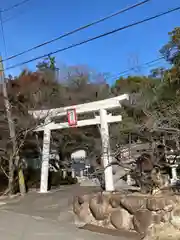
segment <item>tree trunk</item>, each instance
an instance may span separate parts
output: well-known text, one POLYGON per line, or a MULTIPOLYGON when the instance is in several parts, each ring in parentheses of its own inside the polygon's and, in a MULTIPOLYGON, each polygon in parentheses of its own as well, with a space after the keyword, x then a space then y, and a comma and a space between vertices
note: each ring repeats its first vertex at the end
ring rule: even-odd
POLYGON ((8 184, 9 194, 13 194, 14 190, 14 168, 13 159, 14 158, 10 157, 9 162, 9 180, 8 184))
POLYGON ((24 175, 23 171, 20 167, 18 170, 18 174, 19 186, 20 194, 23 195, 26 193, 26 189, 24 175))
POLYGON ((20 194, 23 195, 27 192, 26 191, 25 180, 22 166, 22 162, 21 162, 18 154, 16 157, 16 165, 18 169, 18 179, 20 194))
MULTIPOLYGON (((9 178, 8 187, 9 191, 8 191, 10 195, 14 194, 16 192, 15 185, 16 187, 15 172, 15 165, 13 161, 13 159, 14 158, 10 157, 9 164, 9 178)), ((20 167, 17 169, 18 175, 18 181, 20 194, 23 195, 26 193, 26 189, 24 175, 23 171, 20 167)), ((16 157, 16 162, 17 164, 18 160, 17 158, 18 158, 20 157, 16 157)))

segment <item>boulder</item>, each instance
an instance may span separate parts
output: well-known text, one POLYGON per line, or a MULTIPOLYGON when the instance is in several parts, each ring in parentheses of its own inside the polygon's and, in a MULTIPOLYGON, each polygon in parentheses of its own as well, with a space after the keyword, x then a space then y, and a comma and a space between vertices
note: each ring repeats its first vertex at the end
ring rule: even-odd
POLYGON ((111 224, 117 229, 120 230, 124 229, 122 230, 128 230, 132 229, 132 217, 126 210, 121 208, 121 209, 116 210, 111 213, 110 220, 111 224))
POLYGON ((73 202, 73 210, 75 214, 75 218, 76 224, 81 225, 81 226, 92 222, 93 220, 93 218, 89 210, 89 202, 85 202, 81 204, 79 202, 78 198, 75 198, 73 202))
POLYGON ((161 222, 165 223, 170 221, 171 217, 171 212, 167 212, 167 211, 162 210, 157 212, 161 218, 161 222))
POLYGON ((84 195, 76 197, 79 203, 79 204, 83 204, 85 202, 89 202, 91 196, 87 194, 85 195, 84 195))
POLYGON ((147 199, 147 209, 151 211, 156 211, 163 210, 166 205, 165 202, 165 198, 159 198, 153 197, 155 198, 151 198, 147 199))
POLYGON ((161 214, 160 214, 156 212, 152 212, 152 222, 155 224, 160 224, 162 219, 161 214))
POLYGON ((111 203, 112 208, 118 208, 120 205, 121 200, 122 196, 121 194, 111 194, 109 201, 110 205, 111 203))
POLYGON ((173 208, 173 204, 172 200, 168 199, 167 199, 164 197, 152 197, 148 199, 147 200, 147 209, 151 211, 157 211, 162 210, 171 211, 173 208))
POLYGON ((110 209, 109 199, 105 196, 101 195, 103 194, 99 194, 95 196, 90 200, 89 205, 89 207, 91 211, 92 214, 96 220, 105 220, 108 216, 110 209))
POLYGON ((171 216, 171 222, 173 226, 179 229, 180 229, 180 207, 178 206, 172 211, 171 216))
POLYGON ((135 196, 126 196, 122 198, 121 198, 120 202, 121 206, 127 210, 130 214, 133 214, 140 209, 142 209, 146 208, 146 199, 145 197, 135 196))
POLYGON ((117 165, 119 164, 113 163, 112 166, 113 173, 114 183, 116 183, 120 178, 124 177, 127 173, 127 172, 124 167, 117 165))
POLYGON ((150 210, 145 209, 141 209, 136 212, 135 213, 133 219, 134 228, 137 232, 143 236, 145 236, 147 234, 148 230, 149 227, 151 226, 153 218, 152 220, 152 212, 148 211, 150 210))

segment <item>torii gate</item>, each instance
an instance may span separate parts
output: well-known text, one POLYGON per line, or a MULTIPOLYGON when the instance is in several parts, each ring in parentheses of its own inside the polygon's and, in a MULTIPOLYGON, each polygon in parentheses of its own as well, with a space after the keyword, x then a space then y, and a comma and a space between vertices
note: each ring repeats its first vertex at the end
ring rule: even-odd
POLYGON ((45 119, 44 123, 36 128, 35 131, 43 131, 44 133, 43 143, 42 160, 41 174, 40 193, 46 193, 48 188, 48 177, 49 163, 50 147, 50 143, 51 131, 60 129, 69 128, 70 126, 69 122, 59 123, 54 123, 51 119, 54 117, 67 115, 67 111, 74 110, 78 116, 80 114, 90 112, 95 112, 99 111, 99 116, 95 116, 94 118, 85 120, 80 120, 76 122, 76 127, 88 126, 93 125, 100 125, 101 136, 102 142, 102 156, 103 164, 105 169, 104 174, 105 172, 105 185, 106 191, 113 191, 114 189, 113 176, 111 162, 109 142, 109 134, 108 123, 113 123, 122 121, 122 115, 112 116, 112 114, 107 114, 107 110, 116 108, 121 107, 120 101, 127 100, 130 98, 127 94, 124 94, 119 96, 99 101, 96 101, 88 103, 77 105, 60 108, 45 110, 29 111, 29 114, 32 114, 34 118, 41 119, 45 119))

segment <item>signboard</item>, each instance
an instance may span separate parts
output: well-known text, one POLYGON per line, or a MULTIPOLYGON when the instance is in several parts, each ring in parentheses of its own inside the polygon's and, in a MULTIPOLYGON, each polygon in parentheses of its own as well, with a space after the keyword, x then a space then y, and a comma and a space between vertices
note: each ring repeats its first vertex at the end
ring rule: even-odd
POLYGON ((67 112, 68 122, 69 126, 71 126, 72 127, 77 125, 77 118, 76 109, 68 109, 67 112))

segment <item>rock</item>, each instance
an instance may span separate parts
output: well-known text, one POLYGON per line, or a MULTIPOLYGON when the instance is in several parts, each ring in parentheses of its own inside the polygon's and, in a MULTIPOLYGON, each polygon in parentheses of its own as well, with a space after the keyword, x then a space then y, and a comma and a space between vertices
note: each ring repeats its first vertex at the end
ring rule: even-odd
POLYGON ((154 198, 149 198, 147 201, 147 209, 151 211, 156 211, 163 210, 167 212, 173 211, 172 210, 175 204, 174 201, 176 200, 174 199, 163 197, 152 197, 154 198))
POLYGON ((127 172, 124 167, 120 166, 117 164, 113 163, 112 165, 113 175, 113 179, 115 184, 116 182, 117 181, 123 177, 127 174, 127 172))
POLYGON ((148 229, 152 223, 152 212, 149 211, 145 209, 142 209, 135 212, 133 219, 134 228, 137 232, 143 236, 147 235, 148 229))
POLYGON ((89 203, 89 207, 90 209, 92 214, 96 220, 103 220, 107 218, 109 213, 110 207, 110 205, 107 197, 106 197, 101 194, 99 194, 97 195, 91 199, 89 203))
POLYGON ((178 216, 176 216, 171 219, 171 223, 175 228, 180 229, 180 217, 178 216))
POLYGON ((153 197, 155 198, 151 198, 147 199, 147 209, 151 211, 155 211, 162 210, 165 208, 166 204, 166 200, 165 198, 153 197))
POLYGON ((89 203, 87 202, 85 202, 81 204, 79 204, 78 199, 79 198, 75 198, 73 204, 73 210, 75 214, 75 223, 82 226, 83 225, 90 223, 93 221, 93 218, 89 210, 89 203))
POLYGON ((116 210, 111 213, 110 220, 111 224, 117 229, 120 230, 124 229, 122 230, 128 230, 132 229, 132 216, 124 209, 119 209, 117 210, 116 210))
POLYGON ((170 221, 171 217, 171 212, 167 212, 163 210, 161 212, 160 210, 158 214, 161 216, 161 222, 165 223, 170 221))
POLYGON ((172 213, 173 216, 180 216, 180 207, 179 206, 175 208, 174 209, 172 213))
POLYGON ((130 214, 133 214, 140 209, 144 209, 146 206, 146 198, 142 197, 134 196, 127 196, 122 198, 121 198, 120 202, 121 206, 127 210, 130 214))
POLYGON ((74 197, 73 202, 73 211, 75 214, 79 214, 78 213, 80 210, 80 206, 79 202, 78 197, 74 197))
POLYGON ((171 222, 173 226, 179 229, 180 229, 180 207, 179 206, 177 207, 172 211, 171 216, 171 222))
POLYGON ((152 222, 155 224, 160 224, 162 219, 161 214, 159 214, 156 212, 152 212, 152 222))
POLYGON ((171 212, 173 209, 173 205, 175 204, 170 204, 166 206, 165 205, 164 210, 166 212, 171 212))
MULTIPOLYGON (((113 175, 113 179, 115 191, 120 191, 124 189, 127 190, 134 190, 139 191, 139 188, 134 186, 128 185, 128 183, 122 179, 122 178, 128 174, 130 170, 125 169, 125 167, 120 166, 116 163, 118 162, 113 162, 112 165, 113 175)), ((104 175, 101 176, 102 179, 102 183, 105 183, 104 175)))
POLYGON ((180 195, 175 195, 175 199, 174 202, 178 204, 180 203, 180 195))
POLYGON ((91 196, 87 194, 85 195, 79 196, 77 197, 78 199, 79 204, 83 204, 85 202, 89 202, 89 200, 91 196))
POLYGON ((117 191, 119 191, 123 189, 129 189, 136 190, 139 188, 131 186, 127 184, 127 182, 122 179, 124 176, 128 174, 130 170, 129 170, 124 167, 120 166, 116 163, 116 162, 112 164, 113 174, 113 180, 116 192, 117 191))
MULTIPOLYGON (((124 177, 127 173, 127 172, 124 167, 118 165, 116 161, 117 160, 113 160, 112 164, 113 178, 114 185, 116 186, 118 181, 124 177)), ((105 181, 104 177, 105 178, 104 174, 101 176, 102 178, 103 183, 105 181)), ((126 183, 125 181, 122 182, 126 183)))
POLYGON ((121 200, 122 196, 123 195, 117 194, 112 194, 110 197, 109 202, 113 208, 118 208, 120 205, 121 200))

